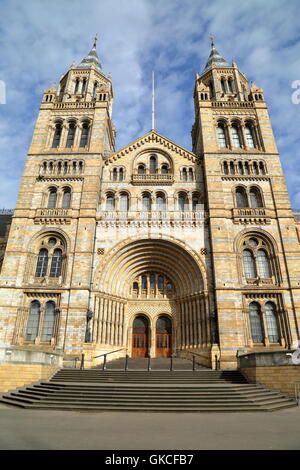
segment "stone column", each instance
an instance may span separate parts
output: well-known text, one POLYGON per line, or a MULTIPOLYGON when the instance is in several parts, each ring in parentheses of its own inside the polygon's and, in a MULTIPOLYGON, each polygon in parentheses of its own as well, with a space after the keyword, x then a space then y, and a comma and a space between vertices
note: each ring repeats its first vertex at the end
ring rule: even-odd
MULTIPOLYGON (((128 345, 126 344, 125 331, 126 331, 125 326, 125 304, 123 301, 121 304, 121 330, 120 334, 121 340, 121 345, 128 345)), ((128 351, 127 352, 128 354, 128 351)))
POLYGON ((107 330, 107 344, 111 344, 111 339, 112 315, 112 303, 110 297, 108 300, 108 308, 107 306, 108 312, 107 330))
POLYGON ((103 344, 107 344, 107 339, 108 321, 108 299, 106 298, 104 298, 103 313, 103 327, 102 342, 103 344))
POLYGON ((98 302, 99 306, 98 326, 97 329, 96 343, 101 343, 101 339, 103 330, 103 298, 101 297, 98 302))
POLYGON ((66 142, 68 130, 69 127, 65 121, 62 125, 62 131, 60 140, 59 147, 66 147, 66 142))
POLYGON ((201 304, 199 296, 196 299, 197 317, 197 321, 198 339, 198 344, 199 348, 203 343, 202 332, 202 313, 201 304))
POLYGON ((179 303, 181 314, 181 325, 180 323, 181 331, 181 347, 183 347, 184 348, 186 344, 185 325, 185 319, 184 304, 182 300, 180 300, 179 303))
POLYGON ((267 346, 268 347, 270 343, 269 342, 267 331, 266 319, 265 316, 265 309, 263 308, 261 308, 261 315, 263 330, 263 339, 265 346, 267 346))

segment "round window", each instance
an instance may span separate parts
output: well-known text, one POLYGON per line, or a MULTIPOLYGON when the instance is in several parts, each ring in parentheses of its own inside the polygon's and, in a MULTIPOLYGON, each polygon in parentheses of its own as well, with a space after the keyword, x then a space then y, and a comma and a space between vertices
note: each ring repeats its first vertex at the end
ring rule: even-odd
POLYGON ((57 242, 57 240, 55 238, 51 237, 50 239, 49 237, 48 244, 50 246, 55 246, 57 242))

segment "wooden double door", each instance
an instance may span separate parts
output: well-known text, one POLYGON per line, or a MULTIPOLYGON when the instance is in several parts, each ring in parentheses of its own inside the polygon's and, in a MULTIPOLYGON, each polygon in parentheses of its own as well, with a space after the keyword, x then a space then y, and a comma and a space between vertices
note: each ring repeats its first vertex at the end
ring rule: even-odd
MULTIPOLYGON (((148 357, 150 349, 151 333, 148 319, 143 316, 137 316, 134 321, 133 325, 132 348, 132 357, 148 357)), ((166 316, 160 316, 156 322, 155 335, 155 357, 170 357, 172 353, 172 326, 170 318, 166 316)))

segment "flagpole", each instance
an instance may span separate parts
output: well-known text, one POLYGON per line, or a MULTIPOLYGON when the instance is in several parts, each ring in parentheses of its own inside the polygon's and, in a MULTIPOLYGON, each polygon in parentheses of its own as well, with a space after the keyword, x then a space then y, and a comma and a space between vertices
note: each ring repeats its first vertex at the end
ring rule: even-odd
POLYGON ((154 71, 152 71, 152 128, 154 131, 155 125, 155 110, 154 105, 155 107, 154 100, 154 71))

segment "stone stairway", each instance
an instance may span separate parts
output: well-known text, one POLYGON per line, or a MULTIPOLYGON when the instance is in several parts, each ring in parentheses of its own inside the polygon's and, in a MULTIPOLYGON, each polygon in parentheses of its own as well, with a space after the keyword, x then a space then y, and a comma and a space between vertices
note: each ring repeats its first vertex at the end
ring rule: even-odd
POLYGON ((171 360, 153 360, 153 369, 149 372, 145 367, 145 363, 138 358, 127 365, 132 368, 127 371, 118 369, 124 364, 119 360, 113 361, 104 372, 100 367, 86 370, 72 369, 62 369, 56 372, 50 379, 3 394, 0 398, 0 402, 10 405, 29 409, 88 411, 135 411, 158 412, 228 412, 273 411, 296 405, 295 401, 286 395, 259 385, 248 384, 243 376, 236 370, 218 371, 202 368, 192 371, 190 362, 178 359, 173 364, 176 370, 170 371, 166 368, 171 360))
MULTIPOLYGON (((148 370, 148 358, 136 357, 134 358, 128 358, 128 370, 148 370)), ((171 362, 171 358, 152 358, 150 362, 151 370, 170 370, 171 362)), ((193 365, 191 360, 176 357, 172 359, 173 366, 173 370, 193 370, 193 365)), ((125 370, 125 356, 107 363, 107 370, 125 370)), ((211 370, 196 363, 195 365, 196 370, 211 370)), ((102 368, 102 366, 98 366, 95 368, 102 368)))

